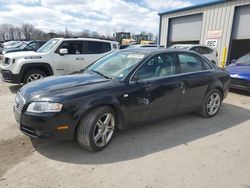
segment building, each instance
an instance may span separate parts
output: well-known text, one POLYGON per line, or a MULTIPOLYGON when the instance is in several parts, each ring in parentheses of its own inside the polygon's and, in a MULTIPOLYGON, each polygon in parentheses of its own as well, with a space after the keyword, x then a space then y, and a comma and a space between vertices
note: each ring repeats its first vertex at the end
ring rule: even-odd
POLYGON ((167 47, 176 44, 184 43, 205 44, 209 45, 217 49, 219 62, 223 62, 223 55, 227 63, 231 62, 232 59, 236 59, 249 52, 250 52, 250 0, 219 0, 212 2, 171 11, 159 13, 160 18, 159 39, 159 44, 167 47))

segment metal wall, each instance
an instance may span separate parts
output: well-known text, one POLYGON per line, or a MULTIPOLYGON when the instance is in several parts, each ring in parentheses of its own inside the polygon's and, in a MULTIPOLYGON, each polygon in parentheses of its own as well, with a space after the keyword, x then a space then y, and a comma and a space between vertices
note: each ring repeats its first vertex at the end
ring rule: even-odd
POLYGON ((201 37, 200 43, 205 45, 207 39, 208 31, 215 30, 222 30, 222 37, 218 40, 217 45, 217 49, 219 56, 219 62, 221 62, 221 58, 223 50, 225 47, 229 50, 232 30, 234 19, 235 6, 240 6, 248 4, 250 4, 250 0, 233 0, 226 2, 208 6, 188 10, 169 14, 165 14, 161 16, 160 27, 160 45, 162 45, 167 46, 167 42, 169 29, 169 18, 184 16, 201 13, 203 14, 203 19, 201 37))

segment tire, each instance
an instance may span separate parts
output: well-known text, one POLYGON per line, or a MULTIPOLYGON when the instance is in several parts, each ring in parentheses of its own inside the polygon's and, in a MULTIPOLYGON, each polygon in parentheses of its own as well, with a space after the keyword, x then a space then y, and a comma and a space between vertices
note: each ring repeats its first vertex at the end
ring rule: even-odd
POLYGON ((200 116, 204 117, 205 118, 211 118, 215 116, 219 111, 221 106, 222 99, 222 95, 220 91, 216 89, 211 89, 207 94, 203 102, 202 106, 198 112, 200 116))
POLYGON ((33 81, 41 79, 47 76, 48 76, 45 72, 38 70, 33 70, 28 72, 27 72, 24 77, 23 79, 23 83, 25 84, 30 82, 33 81), (35 79, 31 80, 33 76, 33 78, 35 79), (37 79, 34 78, 38 77, 37 78, 37 79))
POLYGON ((83 148, 88 150, 91 151, 99 151, 105 148, 111 141, 113 137, 116 127, 116 118, 115 113, 112 109, 112 108, 105 106, 101 107, 99 107, 92 110, 85 115, 84 116, 78 125, 76 135, 78 144, 83 148), (110 122, 108 122, 105 126, 105 121, 107 117, 110 117, 110 122), (106 138, 106 142, 104 141, 106 138), (103 135, 106 134, 106 136, 103 135))

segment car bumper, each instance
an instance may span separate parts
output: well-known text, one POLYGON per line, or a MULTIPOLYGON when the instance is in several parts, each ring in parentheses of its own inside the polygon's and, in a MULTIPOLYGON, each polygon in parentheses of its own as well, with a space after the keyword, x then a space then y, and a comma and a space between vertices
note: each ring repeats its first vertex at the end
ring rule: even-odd
POLYGON ((235 89, 243 90, 245 91, 249 91, 250 93, 250 81, 248 80, 237 78, 231 78, 230 87, 230 88, 235 89))
POLYGON ((2 76, 4 82, 14 83, 16 84, 20 84, 21 80, 21 76, 18 74, 13 74, 11 71, 2 69, 0 67, 0 73, 2 76))
POLYGON ((50 137, 55 139, 58 140, 69 140, 73 139, 75 130, 75 125, 74 121, 70 120, 71 119, 66 117, 62 117, 59 115, 54 113, 34 114, 25 112, 19 113, 14 106, 13 109, 15 118, 18 124, 19 129, 26 135, 33 138, 46 138, 50 137), (58 127, 63 126, 65 126, 66 124, 69 128, 68 129, 58 130, 58 127))

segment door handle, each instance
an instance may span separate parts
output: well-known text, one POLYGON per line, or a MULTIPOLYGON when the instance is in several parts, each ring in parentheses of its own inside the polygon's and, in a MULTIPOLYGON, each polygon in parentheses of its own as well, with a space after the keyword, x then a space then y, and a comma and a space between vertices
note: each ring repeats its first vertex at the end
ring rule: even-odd
POLYGON ((182 94, 185 94, 186 89, 186 85, 185 81, 181 81, 179 84, 179 86, 182 92, 182 94))
POLYGON ((183 81, 182 80, 179 84, 179 86, 181 89, 185 88, 185 82, 183 81))
POLYGON ((78 60, 84 60, 83 56, 82 58, 78 57, 78 58, 75 59, 78 60))
POLYGON ((146 87, 146 91, 150 91, 154 90, 157 86, 152 84, 148 84, 146 87))

